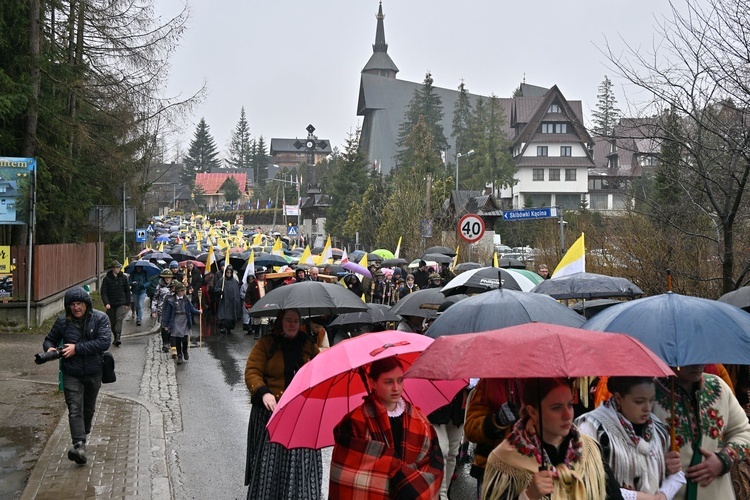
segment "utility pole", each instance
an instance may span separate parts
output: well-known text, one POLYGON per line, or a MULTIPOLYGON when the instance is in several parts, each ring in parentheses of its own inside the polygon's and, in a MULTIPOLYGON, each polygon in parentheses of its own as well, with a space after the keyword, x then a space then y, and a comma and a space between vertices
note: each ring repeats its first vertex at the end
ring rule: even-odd
POLYGON ((123 263, 127 257, 127 251, 126 228, 127 213, 126 202, 126 186, 124 181, 122 184, 122 225, 123 247, 123 263))

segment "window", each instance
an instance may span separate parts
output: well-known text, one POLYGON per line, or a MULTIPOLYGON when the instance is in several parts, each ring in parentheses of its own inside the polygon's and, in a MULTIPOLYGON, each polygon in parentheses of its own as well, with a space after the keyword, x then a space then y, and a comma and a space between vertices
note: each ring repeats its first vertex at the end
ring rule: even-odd
POLYGON ((546 146, 537 146, 537 156, 544 157, 548 156, 548 147, 546 146))
POLYGON ((594 193, 596 194, 589 193, 589 207, 594 210, 608 210, 608 195, 601 193, 594 193))
POLYGON ((559 105, 557 104, 553 104, 549 106, 548 113, 561 113, 561 109, 559 105))
POLYGON ((550 169, 549 170, 549 180, 552 181, 560 181, 560 169, 558 168, 552 168, 550 169))
POLYGON ((542 123, 541 128, 541 132, 544 134, 549 134, 553 133, 558 134, 562 134, 567 133, 567 123, 542 123))
POLYGON ((556 204, 567 210, 576 210, 580 208, 581 204, 581 194, 556 194, 556 204))
POLYGON ((560 149, 560 156, 563 157, 571 157, 572 155, 572 146, 561 146, 560 149))
POLYGON ((567 168, 569 169, 565 169, 565 181, 576 181, 576 169, 572 168, 567 168))
POLYGON ((535 181, 544 181, 544 169, 540 168, 534 168, 532 174, 533 172, 533 176, 532 180, 535 181))

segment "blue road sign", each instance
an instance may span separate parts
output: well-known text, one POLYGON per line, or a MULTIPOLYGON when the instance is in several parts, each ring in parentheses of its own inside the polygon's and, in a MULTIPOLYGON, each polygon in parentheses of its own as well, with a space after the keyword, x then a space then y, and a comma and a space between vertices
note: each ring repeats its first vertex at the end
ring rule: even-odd
POLYGON ((295 237, 298 236, 298 227, 296 226, 288 226, 287 229, 287 235, 295 237))
POLYGON ((135 232, 136 238, 136 242, 138 243, 142 243, 146 242, 147 238, 147 229, 145 228, 137 228, 135 232))
POLYGON ((519 210, 511 210, 503 212, 503 220, 508 221, 531 219, 550 218, 559 217, 557 207, 546 207, 544 208, 534 208, 519 210))
POLYGON ((154 228, 152 224, 149 224, 146 229, 147 232, 150 233, 154 233, 154 228))

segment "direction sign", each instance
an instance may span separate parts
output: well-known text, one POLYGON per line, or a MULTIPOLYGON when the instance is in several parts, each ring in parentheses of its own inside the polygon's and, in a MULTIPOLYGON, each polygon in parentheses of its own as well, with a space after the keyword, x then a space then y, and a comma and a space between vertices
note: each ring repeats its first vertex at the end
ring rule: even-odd
POLYGON ((469 243, 473 243, 480 240, 484 236, 485 230, 485 224, 480 216, 473 214, 466 214, 460 220, 458 226, 458 231, 461 238, 469 243))
POLYGON ((287 228, 287 232, 288 236, 296 237, 299 233, 298 232, 298 227, 296 226, 288 226, 287 228))
POLYGON ((147 236, 147 229, 145 228, 137 228, 135 232, 135 236, 136 240, 137 243, 141 243, 146 242, 147 236))
POLYGON ((557 207, 545 207, 543 208, 534 208, 519 210, 509 210, 503 212, 503 220, 509 221, 529 219, 552 218, 559 217, 557 207))

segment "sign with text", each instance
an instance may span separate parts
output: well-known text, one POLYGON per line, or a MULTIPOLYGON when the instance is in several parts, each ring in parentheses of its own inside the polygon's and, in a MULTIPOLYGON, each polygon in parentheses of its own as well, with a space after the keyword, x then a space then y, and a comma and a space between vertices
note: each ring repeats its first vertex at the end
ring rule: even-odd
POLYGON ((28 206, 28 191, 33 173, 36 168, 36 159, 32 158, 12 157, 0 157, 0 224, 28 224, 28 210, 17 210, 22 206, 28 206))
POLYGON ((4 275, 11 274, 12 270, 11 265, 10 250, 10 246, 0 246, 0 275, 4 275))
POLYGON ((503 212, 503 220, 507 221, 522 220, 548 218, 554 218, 559 216, 557 207, 546 207, 542 208, 534 208, 519 210, 509 210, 503 212))
POLYGON ((474 243, 480 240, 484 236, 485 230, 485 225, 483 219, 479 216, 475 214, 465 214, 460 220, 458 226, 458 230, 460 237, 469 243, 474 243))

